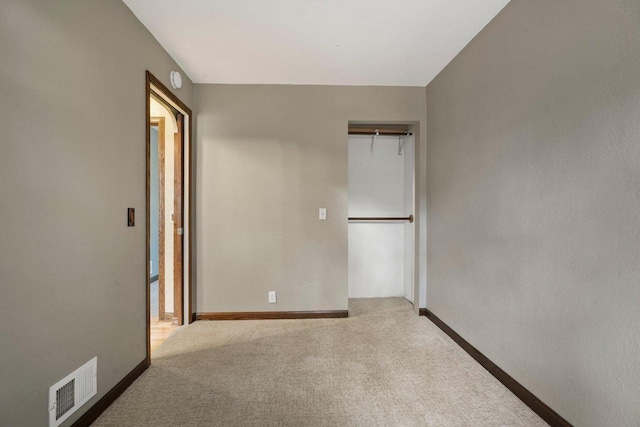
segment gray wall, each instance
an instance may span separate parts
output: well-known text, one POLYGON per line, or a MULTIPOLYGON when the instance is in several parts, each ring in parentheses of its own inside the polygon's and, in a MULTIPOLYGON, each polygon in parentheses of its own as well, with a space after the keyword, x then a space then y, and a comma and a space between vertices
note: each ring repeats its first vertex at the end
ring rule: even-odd
POLYGON ((426 92, 424 88, 245 85, 195 85, 194 92, 197 114, 196 180, 197 270, 197 312, 289 310, 347 310, 348 273, 347 266, 348 169, 347 130, 349 121, 365 121, 417 123, 424 151, 426 92), (278 304, 268 304, 267 293, 270 289, 278 292, 278 304), (317 220, 320 206, 328 209, 327 221, 317 220))
POLYGON ((547 0, 535 1, 513 0, 427 88, 428 128, 428 308, 570 422, 580 426, 640 426, 640 363, 640 126, 640 3, 636 0, 547 0))
MULTIPOLYGON (((60 1, 38 0, 0 1, 0 126, 2 130, 0 164, 0 275, 2 294, 0 301, 0 426, 42 426, 48 424, 48 387, 97 354, 98 360, 98 395, 69 420, 68 425, 146 357, 145 308, 145 69, 149 69, 167 85, 169 72, 178 67, 120 0, 60 1), (126 207, 136 207, 137 226, 131 229, 126 226, 126 207)), ((190 106, 192 100, 192 85, 188 78, 178 96, 190 106)))

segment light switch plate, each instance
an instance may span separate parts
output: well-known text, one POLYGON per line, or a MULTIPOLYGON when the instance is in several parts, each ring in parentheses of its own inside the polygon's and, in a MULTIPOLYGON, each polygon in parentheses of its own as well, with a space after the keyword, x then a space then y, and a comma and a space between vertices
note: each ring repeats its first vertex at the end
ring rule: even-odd
POLYGON ((325 208, 320 208, 319 211, 319 220, 326 220, 327 218, 327 209, 325 208))

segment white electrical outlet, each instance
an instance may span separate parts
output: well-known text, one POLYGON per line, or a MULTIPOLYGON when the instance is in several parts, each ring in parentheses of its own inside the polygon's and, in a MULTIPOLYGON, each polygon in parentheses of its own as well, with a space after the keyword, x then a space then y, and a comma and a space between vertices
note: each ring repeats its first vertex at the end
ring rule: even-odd
POLYGON ((327 218, 327 209, 325 208, 319 208, 319 220, 326 220, 327 218))
POLYGON ((276 298, 276 291, 269 291, 268 294, 269 303, 276 303, 277 299, 276 298))

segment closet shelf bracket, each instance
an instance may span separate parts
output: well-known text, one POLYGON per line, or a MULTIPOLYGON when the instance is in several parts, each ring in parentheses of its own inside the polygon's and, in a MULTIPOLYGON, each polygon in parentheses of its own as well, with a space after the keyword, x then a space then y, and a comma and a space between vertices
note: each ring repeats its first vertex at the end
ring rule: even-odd
POLYGON ((374 145, 376 138, 379 134, 379 131, 380 130, 376 129, 372 136, 371 147, 370 149, 371 153, 372 155, 373 153, 374 145))

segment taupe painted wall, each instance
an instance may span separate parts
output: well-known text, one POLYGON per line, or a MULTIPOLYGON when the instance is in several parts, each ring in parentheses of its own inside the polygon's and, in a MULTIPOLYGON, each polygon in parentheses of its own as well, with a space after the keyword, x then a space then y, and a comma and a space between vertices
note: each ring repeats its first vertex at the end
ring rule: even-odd
POLYGON ((417 123, 425 154, 426 88, 352 87, 253 85, 194 85, 194 93, 197 116, 196 178, 197 258, 197 312, 291 310, 347 310, 348 273, 347 266, 348 169, 347 130, 349 121, 365 121, 417 123), (278 292, 278 304, 268 304, 267 294, 270 289, 278 292), (327 221, 317 220, 320 206, 328 209, 327 221))
MULTIPOLYGON (((97 354, 98 360, 98 395, 68 421, 68 425, 146 357, 145 308, 145 69, 149 69, 168 86, 169 71, 178 67, 120 0, 62 1, 36 0, 0 1, 0 127, 2 131, 0 163, 0 276, 2 293, 0 303, 0 426, 48 426, 48 387, 97 354), (136 207, 137 227, 126 227, 126 207, 136 207)), ((192 84, 184 75, 184 87, 176 94, 189 106, 192 101, 192 84)))
POLYGON ((428 128, 428 308, 570 422, 580 426, 635 426, 640 425, 640 227, 640 5, 637 0, 593 0, 537 1, 513 0, 427 88, 428 128))

